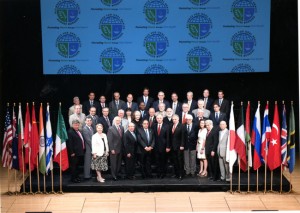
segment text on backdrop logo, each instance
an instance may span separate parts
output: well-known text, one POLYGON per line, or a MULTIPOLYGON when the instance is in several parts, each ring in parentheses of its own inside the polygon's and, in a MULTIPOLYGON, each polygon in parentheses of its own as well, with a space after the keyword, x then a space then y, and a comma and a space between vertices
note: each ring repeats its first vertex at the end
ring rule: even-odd
POLYGON ((72 74, 76 75, 77 74, 81 74, 80 70, 75 66, 73 65, 66 65, 62 67, 58 70, 57 74, 72 74))
POLYGON ((145 73, 146 74, 168 74, 168 73, 167 69, 163 66, 158 64, 154 64, 146 68, 145 73))
POLYGON ((233 46, 233 51, 236 55, 244 57, 252 54, 254 50, 254 46, 256 46, 256 40, 254 36, 249 32, 247 31, 239 31, 232 36, 231 43, 232 48, 233 46))
POLYGON ((107 6, 115 6, 121 3, 123 1, 121 0, 101 0, 102 3, 107 6))
POLYGON ((188 0, 195 5, 199 6, 207 4, 209 1, 210 0, 188 0))
POLYGON ((196 39, 202 39, 208 36, 211 32, 212 26, 212 22, 210 18, 205 14, 201 13, 197 13, 191 16, 190 17, 187 22, 187 27, 189 30, 189 35, 196 39))
POLYGON ((145 3, 144 8, 144 13, 148 22, 152 24, 160 24, 164 22, 167 18, 167 14, 169 13, 168 6, 163 0, 149 0, 145 3))
POLYGON ((123 31, 125 28, 125 26, 123 20, 117 15, 113 14, 109 14, 105 16, 100 20, 99 28, 101 29, 102 35, 105 38, 109 40, 115 40, 119 38, 123 35, 123 31))
POLYGON ((164 55, 167 51, 167 48, 169 45, 167 37, 162 33, 160 32, 152 32, 145 37, 144 42, 144 47, 146 48, 146 52, 149 56, 154 57, 160 57, 164 55))
POLYGON ((210 52, 207 48, 203 47, 195 47, 189 51, 187 55, 187 61, 191 70, 197 72, 201 72, 206 71, 210 66, 211 61, 212 63, 212 56, 210 52))
POLYGON ((57 20, 61 23, 65 25, 71 25, 78 21, 79 18, 78 17, 80 13, 80 8, 78 4, 72 0, 62 0, 58 2, 55 7, 55 13, 57 16, 57 20))
POLYGON ((58 36, 58 37, 56 40, 56 46, 58 49, 58 53, 62 56, 66 58, 70 58, 74 57, 79 53, 79 49, 81 46, 80 38, 75 34, 70 32, 66 32, 62 34, 58 36))
POLYGON ((123 53, 117 48, 108 48, 103 51, 102 52, 100 56, 100 62, 102 65, 102 69, 107 72, 112 74, 115 73, 119 72, 123 67, 124 62, 125 64, 125 57, 123 53))
POLYGON ((257 11, 256 8, 256 3, 251 0, 236 0, 232 5, 231 12, 232 12, 234 16, 234 20, 238 22, 239 23, 248 23, 252 21, 255 17, 256 16, 254 16, 257 11))
POLYGON ((233 68, 231 71, 232 73, 236 73, 249 72, 255 72, 255 70, 248 64, 239 64, 234 67, 233 68))

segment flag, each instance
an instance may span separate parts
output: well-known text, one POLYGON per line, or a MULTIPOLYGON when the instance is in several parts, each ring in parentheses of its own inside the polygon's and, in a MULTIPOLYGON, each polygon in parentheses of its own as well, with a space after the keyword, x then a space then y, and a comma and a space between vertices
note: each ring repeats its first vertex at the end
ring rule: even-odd
POLYGON ((268 102, 267 101, 266 107, 264 113, 263 125, 262 132, 261 152, 262 162, 265 162, 267 158, 269 141, 270 141, 271 132, 271 128, 268 116, 269 112, 268 106, 268 102))
POLYGON ((280 134, 280 129, 279 118, 277 102, 275 104, 274 112, 274 116, 271 133, 270 138, 270 142, 269 146, 267 159, 268 159, 267 163, 269 168, 271 171, 277 168, 281 165, 281 153, 280 134))
POLYGON ((248 154, 247 152, 248 158, 248 166, 251 167, 252 167, 252 147, 251 143, 252 145, 250 134, 250 102, 248 102, 248 105, 246 111, 246 117, 245 134, 245 140, 248 146, 248 154))
POLYGON ((288 166, 287 161, 287 128, 286 117, 286 113, 285 104, 283 104, 282 116, 282 120, 281 135, 281 161, 282 165, 286 167, 288 166))
POLYGON ((53 168, 53 163, 52 159, 53 153, 53 146, 52 131, 50 117, 49 105, 47 106, 46 117, 46 174, 48 174, 53 168))
POLYGON ((68 156, 67 152, 66 141, 68 138, 64 120, 61 111, 61 106, 59 106, 58 116, 57 127, 55 145, 55 149, 54 162, 57 162, 60 166, 62 170, 63 171, 64 171, 69 168, 68 156))
POLYGON ((44 130, 43 115, 43 108, 41 103, 40 107, 39 116, 39 171, 43 174, 47 173, 46 172, 46 167, 45 144, 44 130))
POLYGON ((18 135, 16 131, 17 131, 17 123, 15 111, 14 108, 16 107, 13 107, 13 122, 12 126, 13 130, 13 134, 12 149, 12 168, 16 170, 19 170, 19 166, 18 149, 18 135))
POLYGON ((31 150, 31 157, 30 161, 31 165, 31 171, 35 169, 37 166, 38 155, 39 147, 39 139, 38 128, 36 119, 35 110, 34 104, 33 103, 32 110, 32 121, 31 138, 30 146, 31 150))
POLYGON ((289 120, 289 128, 288 145, 288 157, 287 159, 289 167, 289 172, 292 173, 294 169, 295 165, 295 122, 294 111, 293 104, 292 102, 291 108, 289 120))
POLYGON ((8 106, 7 109, 7 111, 5 119, 4 135, 3 144, 2 157, 2 161, 3 167, 7 167, 7 168, 11 169, 12 163, 12 148, 13 132, 10 115, 8 106))
POLYGON ((247 169, 247 163, 246 152, 245 133, 244 122, 243 105, 241 105, 241 107, 238 120, 238 126, 236 132, 237 133, 236 136, 235 149, 239 156, 240 168, 245 172, 247 169))
POLYGON ((24 131, 23 122, 22 118, 21 105, 19 105, 18 120, 18 150, 19 166, 20 170, 26 172, 26 168, 24 160, 24 154, 23 150, 24 142, 24 131))
POLYGON ((233 166, 237 158, 237 154, 235 148, 236 135, 235 128, 234 114, 233 109, 233 104, 231 104, 230 118, 229 121, 229 134, 227 146, 227 150, 226 161, 229 162, 229 168, 231 174, 233 171, 233 166))
POLYGON ((251 138, 252 142, 254 145, 254 156, 253 165, 253 169, 256 170, 261 166, 261 127, 260 110, 260 104, 258 104, 258 107, 256 111, 253 123, 252 133, 251 138))
POLYGON ((31 137, 31 126, 30 119, 29 104, 27 103, 25 119, 24 137, 24 141, 25 153, 24 160, 25 164, 28 164, 29 162, 29 149, 31 137))

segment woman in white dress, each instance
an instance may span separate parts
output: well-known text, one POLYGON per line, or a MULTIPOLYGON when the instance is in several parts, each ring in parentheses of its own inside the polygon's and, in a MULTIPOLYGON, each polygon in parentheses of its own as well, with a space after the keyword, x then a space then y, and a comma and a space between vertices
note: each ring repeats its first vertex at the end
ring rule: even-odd
POLYGON ((96 170, 97 176, 97 181, 100 182, 105 182, 105 180, 101 175, 101 171, 107 171, 108 169, 107 159, 109 151, 108 143, 106 134, 104 133, 103 132, 103 128, 102 124, 97 124, 96 127, 97 133, 95 133, 92 137, 92 156, 93 154, 91 166, 92 170, 96 170))
POLYGON ((207 133, 207 129, 205 127, 205 120, 200 120, 200 124, 199 122, 200 128, 198 134, 197 154, 197 158, 200 159, 200 170, 198 176, 205 177, 207 176, 207 162, 205 154, 205 142, 207 133))

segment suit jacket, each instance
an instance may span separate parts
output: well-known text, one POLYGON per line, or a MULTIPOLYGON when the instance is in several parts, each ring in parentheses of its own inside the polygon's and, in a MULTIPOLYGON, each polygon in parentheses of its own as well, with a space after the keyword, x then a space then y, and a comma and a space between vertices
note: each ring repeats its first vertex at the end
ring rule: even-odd
MULTIPOLYGON (((179 123, 182 123, 183 116, 182 113, 183 115, 182 111, 180 115, 178 115, 179 117, 179 123)), ((192 115, 194 121, 194 115, 191 113, 186 113, 192 115)))
POLYGON ((93 100, 93 105, 91 105, 89 100, 85 101, 84 100, 83 107, 83 113, 86 115, 90 114, 89 113, 90 107, 94 106, 96 109, 96 113, 98 114, 100 110, 100 105, 99 101, 95 100, 93 100))
POLYGON ((92 127, 95 134, 96 131, 96 126, 99 122, 100 124, 100 119, 98 115, 94 115, 96 116, 92 116, 92 127))
POLYGON ((221 137, 221 134, 222 130, 219 131, 219 141, 217 149, 217 152, 220 157, 226 157, 226 152, 227 148, 228 138, 229 132, 227 128, 224 131, 223 137, 221 137))
MULTIPOLYGON (((103 116, 99 118, 99 124, 100 122, 103 126, 103 131, 106 135, 110 126, 109 125, 106 121, 106 120, 103 116)), ((108 116, 110 123, 111 126, 112 124, 113 118, 112 120, 111 116, 108 116)))
MULTIPOLYGON (((137 110, 138 110, 138 106, 136 102, 132 102, 131 105, 131 111, 133 112, 137 110)), ((122 109, 125 111, 128 107, 129 109, 128 105, 128 104, 129 103, 125 102, 122 107, 122 109)))
POLYGON ((205 153, 206 155, 210 155, 212 150, 213 151, 216 153, 217 153, 217 149, 219 141, 218 136, 219 136, 218 127, 213 127, 206 137, 205 148, 205 153))
MULTIPOLYGON (((207 109, 203 109, 203 113, 204 111, 203 116, 204 117, 207 119, 210 117, 211 112, 207 109)), ((195 117, 199 116, 198 115, 198 112, 199 108, 197 108, 193 110, 192 113, 194 116, 195 117)))
POLYGON ((158 136, 158 123, 156 123, 153 125, 153 129, 155 140, 155 148, 154 150, 156 151, 165 153, 166 151, 167 146, 169 143, 169 125, 165 123, 162 123, 160 133, 158 136))
MULTIPOLYGON (((93 134, 94 134, 94 130, 92 129, 92 130, 91 132, 89 128, 86 124, 83 128, 82 133, 83 138, 84 138, 86 153, 87 153, 91 154, 92 150, 92 146, 91 142, 93 134)), ((93 128, 94 127, 90 127, 92 128, 93 128)))
POLYGON ((149 122, 149 128, 152 128, 153 127, 156 122, 157 124, 156 117, 155 115, 153 118, 152 125, 150 125, 150 118, 149 113, 145 118, 144 120, 148 120, 149 122))
POLYGON ((187 124, 184 124, 183 127, 183 135, 185 142, 184 150, 195 150, 196 148, 198 137, 198 130, 199 130, 198 126, 197 126, 193 124, 192 125, 190 128, 190 129, 189 133, 187 129, 187 124))
POLYGON ((148 115, 148 111, 144 110, 144 111, 143 115, 140 109, 139 111, 141 112, 141 118, 139 119, 144 120, 146 119, 148 115))
POLYGON ((84 151, 82 143, 82 139, 83 140, 73 128, 70 128, 68 131, 68 139, 66 143, 68 152, 69 156, 70 155, 74 153, 76 157, 77 156, 82 156, 84 155, 84 151))
POLYGON ((106 107, 108 108, 110 106, 106 103, 104 103, 104 107, 102 107, 100 101, 99 104, 100 108, 99 106, 99 112, 97 111, 98 116, 102 117, 100 116, 104 115, 102 114, 102 110, 105 106, 106 107))
MULTIPOLYGON (((227 115, 229 115, 230 111, 230 104, 228 100, 227 99, 223 99, 222 103, 220 107, 220 111, 226 114, 227 115)), ((219 106, 219 99, 216 99, 214 103, 214 104, 218 104, 219 106)))
POLYGON ((168 117, 164 117, 163 120, 163 122, 169 125, 169 129, 172 128, 173 124, 172 118, 171 117, 170 121, 168 117))
MULTIPOLYGON (((154 101, 152 106, 155 110, 157 113, 158 110, 159 100, 155 100, 157 101, 154 101)), ((169 108, 170 106, 170 105, 169 101, 168 101, 164 99, 163 102, 165 105, 165 109, 169 108)))
MULTIPOLYGON (((192 111, 197 108, 198 108, 197 102, 198 101, 192 100, 190 107, 189 114, 192 114, 192 111)), ((183 103, 188 103, 188 100, 184 100, 183 103)))
POLYGON ((142 128, 140 128, 139 127, 137 136, 138 140, 138 147, 137 152, 141 154, 142 153, 147 152, 143 149, 146 148, 144 147, 151 146, 153 149, 155 145, 155 140, 152 129, 150 128, 148 128, 149 136, 149 144, 148 142, 145 130, 142 128))
POLYGON ((121 118, 121 125, 123 126, 124 130, 124 132, 127 131, 129 123, 129 121, 128 120, 123 118, 122 120, 121 118))
POLYGON ((123 139, 124 145, 124 155, 125 155, 129 154, 134 155, 135 153, 137 142, 137 135, 135 139, 134 137, 130 131, 126 131, 124 134, 124 141, 123 139))
MULTIPOLYGON (((152 108, 152 105, 154 101, 154 99, 153 98, 148 96, 148 98, 147 102, 145 106, 145 110, 147 110, 148 111, 151 106, 152 108)), ((141 102, 144 102, 143 96, 141 96, 137 98, 137 102, 138 106, 141 102)))
POLYGON ((218 126, 221 120, 222 121, 226 121, 227 123, 227 117, 225 113, 220 112, 219 114, 219 118, 217 121, 215 117, 215 112, 213 112, 212 114, 211 112, 210 119, 211 120, 213 121, 213 125, 216 126, 218 126))
MULTIPOLYGON (((182 111, 182 103, 178 102, 177 103, 176 108, 177 109, 173 110, 173 114, 175 114, 180 115, 182 111)), ((173 108, 173 102, 170 103, 170 108, 174 109, 173 108)))
POLYGON ((121 142, 123 141, 122 139, 124 135, 124 129, 120 124, 120 128, 121 130, 122 136, 120 136, 119 132, 116 126, 114 125, 110 127, 109 128, 107 134, 109 149, 110 151, 115 150, 115 151, 117 154, 122 152, 123 143, 121 142))
POLYGON ((118 108, 116 105, 115 100, 114 100, 110 102, 109 105, 109 112, 112 118, 113 116, 113 118, 116 117, 118 114, 118 110, 121 109, 125 102, 123 100, 119 100, 118 108))
MULTIPOLYGON (((214 100, 212 98, 208 97, 207 101, 206 106, 205 108, 210 111, 213 111, 213 106, 214 100)), ((204 97, 202 97, 198 99, 202 99, 205 100, 205 98, 204 97)))
POLYGON ((184 147, 185 142, 184 138, 183 129, 183 125, 180 123, 178 123, 174 131, 174 133, 172 132, 173 124, 169 130, 170 138, 170 142, 168 146, 166 147, 171 148, 175 151, 177 151, 181 148, 179 147, 184 147))

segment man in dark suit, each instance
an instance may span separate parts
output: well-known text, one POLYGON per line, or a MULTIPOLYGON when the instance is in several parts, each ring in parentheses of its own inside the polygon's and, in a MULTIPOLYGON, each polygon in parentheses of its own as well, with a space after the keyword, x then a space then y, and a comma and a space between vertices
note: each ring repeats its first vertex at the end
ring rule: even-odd
POLYGON ((114 181, 118 179, 121 167, 123 140, 122 140, 124 133, 124 129, 122 125, 121 124, 121 118, 118 116, 116 116, 113 121, 114 125, 110 127, 109 127, 107 135, 109 148, 110 152, 110 164, 111 174, 114 181))
POLYGON ((155 140, 152 129, 148 127, 149 123, 148 120, 143 120, 142 126, 143 127, 138 130, 138 147, 137 152, 140 156, 141 170, 142 176, 143 178, 148 177, 152 178, 151 169, 151 153, 155 145, 155 140))
POLYGON ((173 111, 173 115, 174 114, 180 115, 182 111, 182 103, 178 101, 178 97, 177 93, 173 92, 171 96, 172 101, 171 103, 171 107, 173 111))
POLYGON ((137 137, 135 133, 135 124, 133 123, 129 123, 128 128, 128 132, 127 130, 124 134, 124 153, 125 159, 126 177, 129 179, 135 179, 134 173, 135 171, 135 157, 136 159, 135 152, 137 144, 137 137))
POLYGON ((182 180, 184 173, 184 162, 183 157, 184 149, 184 145, 183 125, 179 123, 179 116, 175 114, 175 115, 172 116, 173 123, 172 128, 169 129, 170 133, 170 141, 167 147, 172 149, 173 154, 174 168, 175 176, 180 180, 182 180))
POLYGON ((205 89, 203 92, 203 97, 199 98, 202 99, 203 99, 204 103, 204 108, 210 111, 213 111, 213 105, 214 101, 210 96, 209 98, 210 94, 208 89, 205 89))
POLYGON ((193 123, 193 119, 192 115, 188 114, 186 117, 186 123, 183 127, 183 131, 185 143, 184 150, 184 164, 186 175, 190 175, 193 177, 195 176, 196 168, 196 148, 198 137, 198 126, 194 125, 193 123))
POLYGON ((103 131, 106 135, 107 133, 109 128, 112 124, 112 120, 114 120, 110 117, 112 116, 109 116, 109 108, 106 107, 102 109, 102 115, 99 119, 99 124, 100 122, 103 126, 103 131))
POLYGON ((192 114, 192 111, 197 108, 197 103, 194 99, 193 101, 193 93, 194 92, 191 91, 187 92, 187 99, 183 101, 183 103, 187 103, 189 107, 189 111, 188 109, 189 114, 192 114))
POLYGON ((226 114, 222 112, 220 112, 220 106, 216 103, 214 103, 214 112, 210 114, 210 120, 214 121, 213 122, 213 125, 217 127, 219 125, 220 121, 226 121, 227 119, 226 114))
POLYGON ((79 163, 84 155, 85 149, 85 145, 84 140, 82 134, 79 130, 80 123, 79 120, 73 120, 72 122, 72 126, 68 131, 68 139, 66 143, 69 156, 70 169, 71 173, 71 181, 75 183, 79 183, 82 181, 81 180, 79 176, 79 163))
POLYGON ((159 115, 156 116, 157 123, 154 124, 153 129, 154 136, 155 140, 155 145, 154 149, 156 162, 157 168, 158 177, 162 179, 163 178, 165 177, 167 168, 166 169, 166 164, 167 154, 170 150, 170 148, 166 146, 169 144, 169 125, 164 123, 163 122, 163 116, 159 114, 159 115))
POLYGON ((99 113, 100 109, 100 105, 98 101, 96 100, 95 99, 95 94, 94 92, 90 92, 88 96, 89 98, 89 100, 85 101, 83 104, 83 113, 86 115, 90 114, 89 113, 90 107, 94 106, 95 107, 97 112, 95 113, 99 113))
POLYGON ((167 124, 168 124, 169 128, 172 128, 173 124, 172 118, 173 114, 173 112, 172 108, 167 108, 166 113, 166 117, 163 118, 163 122, 167 124))
POLYGON ((149 110, 148 115, 144 118, 149 121, 149 128, 152 128, 157 121, 156 120, 155 112, 154 108, 149 108, 149 110))
POLYGON ((125 102, 125 103, 122 107, 123 110, 126 111, 126 109, 130 108, 133 113, 134 111, 138 110, 138 106, 136 102, 133 102, 133 96, 132 94, 128 94, 127 97, 127 102, 125 102))
MULTIPOLYGON (((189 108, 189 107, 187 103, 183 103, 182 106, 182 111, 180 115, 179 116, 179 122, 183 124, 187 123, 186 122, 186 117, 189 113, 188 114, 189 108)), ((193 117, 194 117, 193 114, 189 114, 193 117)))
POLYGON ((120 93, 118 92, 114 92, 114 100, 109 103, 109 110, 111 117, 115 118, 118 114, 118 110, 121 109, 122 109, 122 107, 125 103, 124 101, 120 99, 120 93))
POLYGON ((100 108, 98 113, 97 111, 98 116, 100 116, 101 118, 102 114, 102 109, 109 106, 108 105, 106 102, 106 97, 103 95, 101 95, 99 99, 100 108))
MULTIPOLYGON (((85 124, 87 124, 83 127, 82 134, 85 142, 85 146, 84 165, 84 179, 90 179, 91 177, 91 170, 92 148, 91 143, 92 137, 94 133, 93 124, 93 120, 91 116, 89 115, 88 115, 85 120, 85 124)), ((93 106, 91 109, 94 108, 93 106)), ((96 112, 96 109, 95 110, 96 112)))
POLYGON ((205 123, 206 127, 208 132, 207 133, 205 145, 205 152, 206 158, 208 162, 208 178, 211 180, 218 181, 220 177, 219 166, 218 162, 217 149, 219 141, 219 137, 218 139, 219 133, 218 128, 213 126, 213 122, 210 120, 206 120, 205 123))
POLYGON ((160 91, 158 93, 158 100, 154 101, 153 104, 153 108, 155 109, 156 113, 159 109, 158 107, 159 103, 163 103, 165 104, 165 108, 169 108, 170 106, 170 105, 169 101, 168 101, 164 99, 165 97, 165 96, 164 92, 160 91))
POLYGON ((147 118, 148 112, 149 111, 145 110, 145 103, 144 102, 140 102, 139 105, 139 110, 141 114, 141 118, 139 119, 143 120, 147 118))
POLYGON ((100 118, 99 118, 97 114, 96 116, 96 109, 93 105, 93 107, 91 107, 89 111, 89 115, 88 115, 92 120, 92 127, 94 134, 96 131, 96 126, 99 122, 100 124, 100 118))
POLYGON ((225 113, 227 115, 229 115, 230 111, 230 104, 228 100, 224 98, 224 92, 221 90, 219 90, 218 93, 218 99, 215 100, 214 104, 218 104, 220 107, 220 112, 225 113))
POLYGON ((142 102, 146 103, 145 104, 145 110, 148 111, 150 107, 152 107, 153 102, 154 100, 153 98, 149 96, 149 88, 145 87, 143 90, 143 96, 138 97, 137 99, 137 103, 138 105, 142 102))

